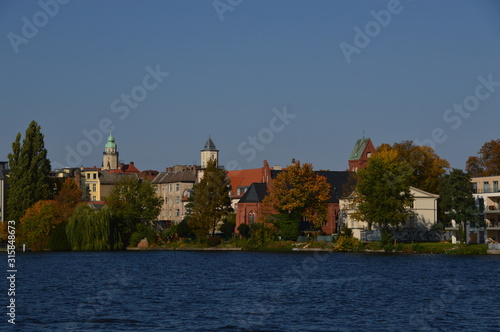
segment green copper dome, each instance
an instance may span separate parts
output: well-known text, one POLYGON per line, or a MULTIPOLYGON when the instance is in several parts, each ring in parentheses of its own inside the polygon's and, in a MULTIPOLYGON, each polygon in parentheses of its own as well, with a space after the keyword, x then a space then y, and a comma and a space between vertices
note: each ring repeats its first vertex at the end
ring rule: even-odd
POLYGON ((116 148, 115 138, 113 137, 111 133, 110 132, 109 138, 108 136, 107 142, 105 146, 105 148, 116 148))

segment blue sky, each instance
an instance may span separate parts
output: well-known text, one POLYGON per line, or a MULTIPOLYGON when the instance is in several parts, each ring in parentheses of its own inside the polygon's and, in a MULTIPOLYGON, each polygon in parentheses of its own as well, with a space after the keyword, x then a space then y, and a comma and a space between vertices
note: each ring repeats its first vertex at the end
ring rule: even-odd
POLYGON ((344 170, 353 145, 364 133, 377 145, 411 139, 428 143, 455 168, 464 168, 466 159, 477 152, 484 142, 499 138, 500 110, 500 1, 291 1, 228 1, 70 1, 43 0, 38 1, 1 1, 0 6, 0 108, 1 112, 0 160, 6 160, 17 132, 24 132, 32 119, 41 125, 52 166, 100 166, 108 128, 112 128, 123 162, 134 161, 139 170, 160 169, 177 164, 199 164, 199 153, 209 134, 220 151, 220 163, 231 167, 250 168, 260 167, 265 158, 272 165, 286 165, 293 158, 312 163, 316 169, 344 170))

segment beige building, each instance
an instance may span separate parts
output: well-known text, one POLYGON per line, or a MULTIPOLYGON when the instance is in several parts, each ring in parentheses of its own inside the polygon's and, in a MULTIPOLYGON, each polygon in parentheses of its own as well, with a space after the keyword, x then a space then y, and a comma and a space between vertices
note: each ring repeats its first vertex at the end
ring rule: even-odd
MULTIPOLYGON (((429 230, 437 221, 437 200, 439 199, 439 195, 432 194, 414 187, 410 187, 410 192, 414 199, 412 206, 407 208, 412 212, 411 216, 405 225, 405 229, 422 230, 429 230)), ((356 207, 352 203, 352 199, 340 199, 340 217, 343 223, 344 224, 353 231, 354 236, 361 240, 361 232, 368 229, 368 223, 364 221, 360 221, 355 219, 351 216, 354 212, 356 207)), ((376 229, 377 225, 373 225, 372 228, 376 229)))
POLYGON ((500 242, 500 191, 499 189, 500 175, 495 176, 475 177, 471 179, 473 187, 473 194, 479 207, 480 211, 484 213, 484 218, 486 229, 486 237, 496 242, 500 242))
POLYGON ((186 213, 185 205, 196 180, 199 167, 193 166, 175 166, 173 167, 167 168, 166 172, 159 173, 152 182, 155 187, 157 195, 162 198, 163 201, 160 213, 157 219, 160 220, 171 221, 175 223, 179 223, 185 217, 186 213))
POLYGON ((82 189, 84 191, 84 195, 87 194, 88 201, 104 201, 111 193, 115 185, 121 180, 126 177, 132 177, 136 179, 139 178, 138 174, 132 173, 114 173, 107 171, 94 168, 82 170, 82 178, 85 185, 82 189))

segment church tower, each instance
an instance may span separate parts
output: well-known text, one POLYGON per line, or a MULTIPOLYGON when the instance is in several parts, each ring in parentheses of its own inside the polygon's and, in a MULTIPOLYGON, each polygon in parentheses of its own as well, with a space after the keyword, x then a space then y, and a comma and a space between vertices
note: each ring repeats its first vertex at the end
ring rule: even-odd
POLYGON ((358 140, 355 145, 350 156, 348 161, 349 167, 349 171, 356 172, 366 167, 369 158, 375 153, 375 149, 372 142, 370 138, 366 138, 362 137, 364 138, 358 140))
POLYGON ((115 142, 115 138, 113 137, 111 133, 110 133, 105 146, 105 150, 103 153, 103 159, 102 170, 118 169, 119 167, 119 154, 117 151, 117 146, 115 142))
POLYGON ((201 167, 202 169, 206 169, 209 160, 213 159, 216 161, 216 165, 218 168, 218 154, 219 150, 217 150, 214 143, 209 136, 208 140, 206 142, 203 150, 201 150, 201 167))

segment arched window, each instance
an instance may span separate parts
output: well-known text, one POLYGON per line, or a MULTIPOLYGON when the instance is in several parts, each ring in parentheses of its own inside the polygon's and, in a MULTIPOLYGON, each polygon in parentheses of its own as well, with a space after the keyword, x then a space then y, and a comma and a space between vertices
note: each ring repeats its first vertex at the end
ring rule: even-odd
POLYGON ((255 217, 255 213, 252 211, 250 211, 248 215, 248 219, 249 223, 250 224, 254 223, 255 217))

